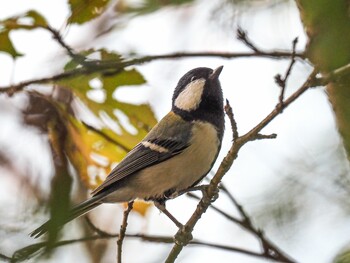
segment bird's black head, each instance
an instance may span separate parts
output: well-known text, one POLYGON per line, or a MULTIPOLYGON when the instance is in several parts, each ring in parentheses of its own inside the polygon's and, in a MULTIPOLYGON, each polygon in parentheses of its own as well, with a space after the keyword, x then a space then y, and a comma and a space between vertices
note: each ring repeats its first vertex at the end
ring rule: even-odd
POLYGON ((218 78, 224 66, 221 66, 214 70, 203 67, 193 69, 186 73, 179 81, 173 95, 172 104, 172 110, 186 120, 196 120, 207 121, 215 125, 218 129, 223 129, 224 116, 223 107, 223 96, 220 83, 218 78))

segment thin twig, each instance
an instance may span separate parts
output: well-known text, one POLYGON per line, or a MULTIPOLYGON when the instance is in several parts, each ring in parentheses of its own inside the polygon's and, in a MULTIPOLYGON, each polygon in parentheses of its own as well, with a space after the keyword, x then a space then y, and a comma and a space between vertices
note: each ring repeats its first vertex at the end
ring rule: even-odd
MULTIPOLYGON (((212 204, 210 207, 212 209, 223 216, 227 219, 235 223, 240 225, 242 221, 230 215, 219 208, 212 204)), ((187 197, 188 196, 197 200, 198 200, 202 199, 196 195, 192 193, 187 193, 187 197)))
POLYGON ((96 133, 105 139, 109 142, 114 144, 123 149, 124 151, 129 152, 131 149, 125 146, 107 134, 100 130, 90 125, 85 122, 82 122, 83 125, 90 130, 96 133))
POLYGON ((128 223, 128 217, 130 213, 130 212, 133 208, 134 201, 130 201, 129 203, 128 201, 128 205, 124 213, 122 224, 120 228, 120 231, 119 236, 117 242, 117 262, 120 263, 122 262, 122 248, 124 237, 125 239, 126 230, 128 223))
POLYGON ((208 247, 212 248, 216 248, 233 252, 237 252, 242 254, 260 258, 265 259, 267 258, 273 261, 279 262, 275 258, 271 256, 267 256, 264 254, 256 252, 249 251, 247 250, 234 247, 231 246, 221 245, 216 244, 207 242, 193 240, 193 241, 190 242, 189 245, 199 245, 208 247))
POLYGON ((269 134, 267 135, 258 133, 256 136, 256 140, 267 139, 273 139, 277 138, 277 134, 273 133, 274 134, 269 134))
POLYGON ((281 90, 279 98, 279 103, 277 107, 279 107, 283 110, 284 105, 283 104, 285 94, 286 84, 289 77, 291 73, 293 67, 296 61, 295 57, 296 51, 296 46, 298 42, 298 38, 295 38, 292 43, 292 53, 291 60, 284 77, 282 78, 280 74, 277 74, 275 77, 275 82, 280 86, 281 90))
POLYGON ((110 237, 116 237, 117 234, 111 234, 107 232, 102 230, 93 224, 92 222, 88 216, 83 217, 85 218, 86 222, 88 225, 92 230, 93 231, 97 234, 102 237, 102 236, 105 237, 109 236, 110 237))
POLYGON ((226 104, 224 108, 226 114, 230 120, 232 133, 233 137, 233 142, 235 142, 239 136, 238 130, 237 123, 235 120, 232 108, 230 104, 228 99, 226 99, 226 104))
POLYGON ((243 219, 239 224, 240 225, 253 234, 257 237, 260 242, 263 249, 263 254, 270 256, 273 255, 276 257, 276 255, 283 255, 283 253, 281 250, 265 237, 264 233, 253 225, 252 221, 248 215, 245 211, 242 205, 237 202, 237 201, 226 187, 222 184, 221 183, 220 187, 227 195, 232 202, 235 206, 243 219))
POLYGON ((261 52, 249 39, 247 35, 247 32, 242 29, 243 28, 238 27, 237 32, 236 30, 237 39, 241 41, 248 47, 252 50, 256 52, 256 53, 260 53, 261 52))
POLYGON ((72 59, 77 60, 81 63, 84 59, 84 57, 76 53, 75 52, 69 45, 65 43, 59 31, 58 31, 50 26, 45 26, 43 28, 49 31, 52 35, 55 40, 65 49, 67 53, 72 59))

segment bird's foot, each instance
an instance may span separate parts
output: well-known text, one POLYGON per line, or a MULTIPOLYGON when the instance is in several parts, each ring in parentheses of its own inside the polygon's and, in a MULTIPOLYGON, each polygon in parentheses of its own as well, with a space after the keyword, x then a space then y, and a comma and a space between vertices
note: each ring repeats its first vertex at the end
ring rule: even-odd
MULTIPOLYGON (((204 197, 208 197, 208 190, 210 186, 211 185, 207 184, 205 185, 201 185, 193 187, 188 188, 184 190, 177 192, 174 192, 174 194, 176 193, 177 195, 177 196, 190 192, 197 191, 201 191, 203 196, 204 197)), ((213 196, 214 197, 210 198, 210 202, 214 202, 218 197, 219 195, 219 191, 216 187, 214 190, 215 191, 213 196)))

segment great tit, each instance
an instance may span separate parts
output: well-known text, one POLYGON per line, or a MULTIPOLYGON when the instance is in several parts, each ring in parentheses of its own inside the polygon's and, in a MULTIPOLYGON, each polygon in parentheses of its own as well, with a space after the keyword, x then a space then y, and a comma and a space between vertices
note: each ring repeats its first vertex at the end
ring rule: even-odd
MULTIPOLYGON (((220 66, 214 70, 203 67, 193 69, 186 73, 179 81, 175 89, 172 99, 172 109, 148 134, 141 142, 137 144, 111 172, 106 178, 104 182, 93 191, 91 198, 79 204, 72 209, 66 219, 59 223, 62 225, 88 212, 103 203, 127 202, 137 199, 142 199, 147 201, 162 202, 169 196, 192 187, 199 183, 211 169, 220 151, 224 130, 223 94, 218 78, 224 66, 220 66)), ((31 236, 38 237, 47 232, 52 224, 49 220, 31 233, 31 236)))

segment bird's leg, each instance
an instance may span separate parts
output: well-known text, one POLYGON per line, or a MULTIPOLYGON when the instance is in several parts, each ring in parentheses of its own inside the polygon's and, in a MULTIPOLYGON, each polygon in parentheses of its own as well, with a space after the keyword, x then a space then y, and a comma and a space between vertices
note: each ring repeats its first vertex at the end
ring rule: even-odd
POLYGON ((167 210, 165 206, 165 202, 164 201, 160 201, 156 200, 158 201, 154 201, 154 205, 162 212, 180 229, 184 228, 183 227, 183 224, 182 224, 167 210))

